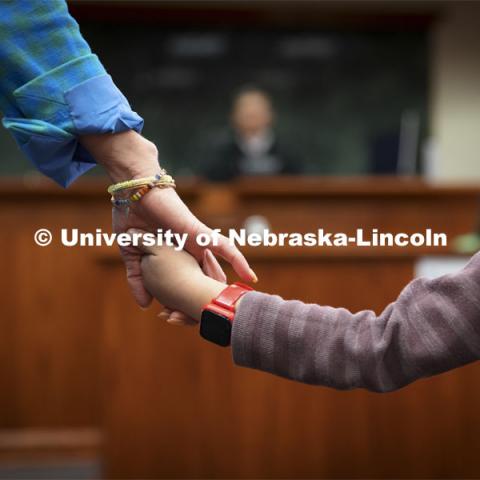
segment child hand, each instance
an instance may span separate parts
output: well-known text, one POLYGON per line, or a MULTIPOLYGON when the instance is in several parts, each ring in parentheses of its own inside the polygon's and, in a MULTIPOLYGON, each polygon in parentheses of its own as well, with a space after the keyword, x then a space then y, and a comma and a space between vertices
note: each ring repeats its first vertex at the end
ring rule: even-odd
MULTIPOLYGON (((205 249, 203 256, 203 261, 199 264, 204 274, 218 281, 223 284, 226 282, 226 277, 222 269, 220 268, 217 260, 213 254, 209 249, 205 249)), ((163 310, 157 315, 160 319, 165 321, 170 324, 178 326, 192 326, 198 324, 197 320, 192 319, 185 314, 179 311, 171 310, 163 304, 163 310)))
MULTIPOLYGON (((142 274, 146 288, 159 302, 170 310, 177 310, 184 313, 199 322, 203 306, 208 303, 225 288, 225 284, 206 276, 195 259, 185 251, 177 251, 170 247, 145 247, 141 247, 145 253, 141 263, 142 274)), ((179 315, 172 317, 173 323, 178 323, 179 315)))

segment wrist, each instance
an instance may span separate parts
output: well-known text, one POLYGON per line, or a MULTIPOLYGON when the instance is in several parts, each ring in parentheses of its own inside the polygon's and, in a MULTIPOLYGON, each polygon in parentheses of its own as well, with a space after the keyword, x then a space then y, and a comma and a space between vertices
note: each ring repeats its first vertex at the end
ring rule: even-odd
POLYGON ((145 177, 152 176, 160 172, 160 167, 158 161, 158 152, 155 144, 146 139, 134 131, 128 131, 115 134, 104 134, 86 135, 81 137, 80 141, 85 148, 89 151, 98 163, 105 167, 112 182, 116 183, 121 181, 145 177))
POLYGON ((205 275, 201 282, 201 287, 196 290, 195 294, 191 296, 190 300, 189 311, 184 312, 188 314, 197 321, 200 321, 203 308, 221 293, 227 286, 227 285, 223 283, 206 276, 205 275))

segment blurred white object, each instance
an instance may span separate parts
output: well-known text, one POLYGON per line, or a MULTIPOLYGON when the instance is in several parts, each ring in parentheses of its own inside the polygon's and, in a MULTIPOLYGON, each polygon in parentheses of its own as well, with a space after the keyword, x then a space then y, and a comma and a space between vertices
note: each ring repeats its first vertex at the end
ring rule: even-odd
POLYGON ((415 265, 414 270, 415 277, 424 277, 433 279, 446 274, 455 273, 462 269, 467 264, 471 257, 463 257, 431 256, 427 256, 418 260, 415 265))
POLYGON ((270 225, 266 217, 259 215, 252 215, 247 218, 244 223, 244 227, 247 234, 257 233, 258 234, 263 234, 265 230, 270 230, 270 225))
POLYGON ((440 167, 440 154, 438 144, 434 138, 430 137, 424 142, 422 150, 422 161, 424 178, 430 182, 436 182, 441 180, 440 167))

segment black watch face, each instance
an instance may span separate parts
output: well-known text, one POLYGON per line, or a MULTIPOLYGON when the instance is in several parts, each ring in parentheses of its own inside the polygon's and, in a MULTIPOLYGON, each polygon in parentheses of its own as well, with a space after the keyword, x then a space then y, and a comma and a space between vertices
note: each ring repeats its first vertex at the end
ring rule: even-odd
POLYGON ((230 345, 231 333, 232 325, 228 318, 204 309, 202 314, 200 326, 200 334, 204 339, 225 347, 230 345))

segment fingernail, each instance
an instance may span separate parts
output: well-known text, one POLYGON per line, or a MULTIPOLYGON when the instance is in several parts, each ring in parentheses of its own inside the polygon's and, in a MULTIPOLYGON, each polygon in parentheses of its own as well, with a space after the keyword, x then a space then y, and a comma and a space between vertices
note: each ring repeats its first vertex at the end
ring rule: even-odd
POLYGON ((250 274, 252 278, 253 283, 257 283, 258 282, 258 278, 254 271, 251 268, 250 270, 250 274))
POLYGON ((166 321, 171 325, 176 326, 185 326, 185 322, 181 320, 175 319, 170 319, 166 321))

